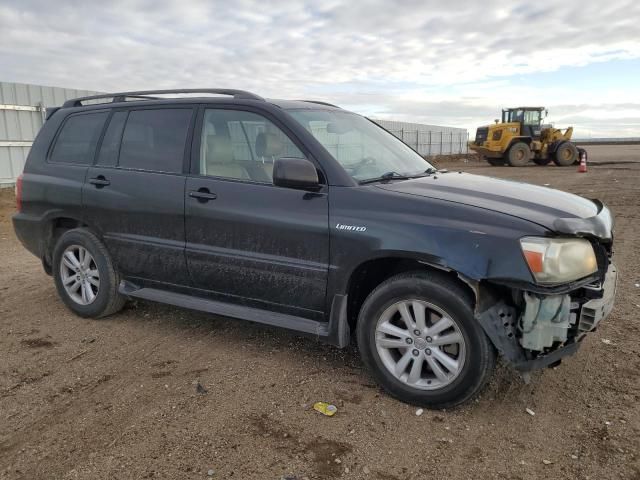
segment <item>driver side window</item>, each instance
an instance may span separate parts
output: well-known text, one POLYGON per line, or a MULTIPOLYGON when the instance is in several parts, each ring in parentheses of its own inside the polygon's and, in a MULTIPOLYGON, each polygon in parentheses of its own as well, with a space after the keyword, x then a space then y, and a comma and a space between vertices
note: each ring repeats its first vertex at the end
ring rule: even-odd
POLYGON ((267 183, 272 183, 273 165, 276 159, 284 157, 305 158, 304 154, 300 151, 284 132, 263 116, 250 112, 236 110, 206 109, 201 134, 200 163, 200 174, 210 176, 267 183))

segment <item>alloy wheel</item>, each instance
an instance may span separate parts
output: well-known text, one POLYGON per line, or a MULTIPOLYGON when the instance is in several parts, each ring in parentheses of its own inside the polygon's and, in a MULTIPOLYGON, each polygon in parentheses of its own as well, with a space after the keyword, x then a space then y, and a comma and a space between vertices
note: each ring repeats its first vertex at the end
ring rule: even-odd
POLYGON ((64 288, 69 297, 75 302, 81 305, 89 305, 96 299, 100 285, 100 281, 98 268, 94 259, 90 252, 85 247, 78 245, 71 245, 65 249, 61 258, 60 265, 60 277, 64 288))
POLYGON ((456 321, 439 307, 424 301, 415 299, 409 299, 394 303, 385 310, 376 323, 375 338, 376 349, 386 369, 397 379, 411 387, 423 390, 436 390, 451 384, 460 374, 464 366, 466 355, 466 342, 456 321))

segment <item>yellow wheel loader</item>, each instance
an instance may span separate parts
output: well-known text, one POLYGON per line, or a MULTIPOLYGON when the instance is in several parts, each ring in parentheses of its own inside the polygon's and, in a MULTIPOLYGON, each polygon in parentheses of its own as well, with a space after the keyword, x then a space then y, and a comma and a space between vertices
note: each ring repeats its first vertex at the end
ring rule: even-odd
POLYGON ((559 166, 567 166, 572 165, 578 161, 578 148, 570 141, 574 127, 567 128, 564 132, 549 125, 543 125, 542 121, 548 113, 544 107, 516 107, 502 110, 502 122, 496 120, 494 125, 478 127, 474 141, 469 142, 469 148, 482 156, 492 165, 499 165, 524 166, 531 160, 540 165, 546 165, 552 160, 559 166))

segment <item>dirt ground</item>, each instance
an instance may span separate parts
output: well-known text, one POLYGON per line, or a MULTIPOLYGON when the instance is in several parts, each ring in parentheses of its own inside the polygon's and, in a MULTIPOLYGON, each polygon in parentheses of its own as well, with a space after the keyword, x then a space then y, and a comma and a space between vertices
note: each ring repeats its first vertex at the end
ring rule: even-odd
POLYGON ((615 257, 620 273, 616 308, 606 322, 587 340, 576 356, 564 361, 559 368, 536 373, 528 386, 506 366, 500 366, 491 384, 478 400, 453 411, 427 411, 416 417, 416 409, 392 399, 377 388, 362 367, 354 347, 342 351, 284 331, 152 303, 133 302, 123 312, 102 321, 84 320, 71 314, 58 299, 51 278, 44 274, 38 260, 25 251, 15 238, 10 220, 15 203, 11 189, 0 190, 0 478, 49 479, 126 479, 130 478, 301 479, 520 479, 543 478, 594 479, 640 479, 640 287, 640 146, 596 147, 592 149, 588 174, 578 174, 574 167, 493 167, 464 159, 439 163, 439 167, 526 181, 603 199, 612 209, 617 220, 615 257), (333 418, 325 417, 309 408, 318 400, 333 402, 340 409, 333 418))

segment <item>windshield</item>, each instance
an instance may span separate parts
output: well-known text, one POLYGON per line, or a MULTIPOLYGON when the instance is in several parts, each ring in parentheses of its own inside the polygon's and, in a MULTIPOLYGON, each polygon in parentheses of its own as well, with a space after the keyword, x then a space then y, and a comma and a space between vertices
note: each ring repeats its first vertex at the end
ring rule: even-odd
POLYGON ((429 170, 436 170, 418 154, 390 133, 363 117, 349 112, 321 110, 289 110, 290 114, 310 132, 356 181, 364 182, 377 179, 387 180, 394 177, 418 176, 429 170))

